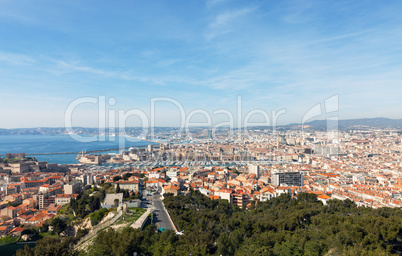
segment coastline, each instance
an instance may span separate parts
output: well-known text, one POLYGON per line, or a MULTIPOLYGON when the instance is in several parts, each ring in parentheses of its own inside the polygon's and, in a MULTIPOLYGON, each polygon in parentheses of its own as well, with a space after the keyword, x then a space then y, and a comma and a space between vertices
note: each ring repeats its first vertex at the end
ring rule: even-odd
POLYGON ((152 142, 139 139, 127 136, 124 136, 123 145, 120 145, 121 141, 118 136, 108 137, 106 141, 81 142, 74 140, 70 135, 0 135, 0 157, 4 157, 6 153, 26 153, 26 156, 36 157, 40 161, 47 161, 48 163, 69 164, 77 164, 76 155, 84 151, 89 154, 106 152, 111 153, 118 153, 122 150, 132 147, 145 147, 152 142))

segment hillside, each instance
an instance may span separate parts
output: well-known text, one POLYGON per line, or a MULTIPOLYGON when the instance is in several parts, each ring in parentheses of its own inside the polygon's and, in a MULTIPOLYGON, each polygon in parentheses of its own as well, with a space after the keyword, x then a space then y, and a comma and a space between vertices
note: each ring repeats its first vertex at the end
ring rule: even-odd
MULTIPOLYGON (((178 236, 171 230, 159 233, 154 225, 150 225, 142 231, 129 228, 118 231, 110 229, 99 233, 93 244, 86 253, 80 252, 74 252, 79 255, 131 255, 135 252, 146 255, 263 255, 395 255, 402 250, 402 209, 386 208, 377 209, 358 207, 351 201, 330 200, 327 207, 317 200, 316 195, 303 193, 299 194, 297 199, 291 199, 289 195, 284 194, 267 202, 260 202, 249 210, 243 210, 231 205, 225 200, 211 200, 197 191, 188 196, 167 196, 164 201, 166 206, 179 230, 183 230, 184 235, 178 236)), ((69 246, 68 242, 51 243, 54 241, 40 240, 33 250, 18 251, 17 256, 28 255, 56 255, 52 252, 62 251, 61 246, 69 246)), ((74 253, 70 248, 69 253, 74 253)))
MULTIPOLYGON (((355 119, 343 120, 339 120, 338 125, 339 129, 343 130, 348 129, 353 129, 365 127, 380 128, 387 128, 402 129, 402 119, 377 118, 365 118, 363 119, 355 119)), ((305 123, 305 125, 309 125, 314 129, 326 129, 327 125, 327 120, 317 120, 305 123)), ((333 126, 335 122, 330 121, 328 126, 333 126)), ((300 125, 298 124, 291 124, 290 127, 300 125)))

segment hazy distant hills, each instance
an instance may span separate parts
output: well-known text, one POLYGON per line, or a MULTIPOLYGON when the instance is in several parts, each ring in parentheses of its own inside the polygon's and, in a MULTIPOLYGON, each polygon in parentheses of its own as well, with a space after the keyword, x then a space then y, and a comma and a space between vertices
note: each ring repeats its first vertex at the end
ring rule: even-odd
MULTIPOLYGON (((54 135, 67 134, 67 129, 63 127, 39 127, 37 128, 26 128, 4 129, 0 129, 0 135, 54 135)), ((78 133, 85 134, 92 134, 96 130, 98 129, 92 128, 85 128, 78 127, 73 129, 78 133)))
MULTIPOLYGON (((60 135, 69 134, 69 132, 66 128, 62 127, 38 127, 36 128, 26 128, 4 129, 0 129, 0 136, 3 135, 60 135)), ((78 134, 92 135, 96 135, 100 133, 109 134, 114 134, 119 132, 119 128, 111 129, 105 128, 107 129, 100 129, 92 127, 73 127, 74 132, 78 134)), ((138 127, 127 127, 123 130, 128 134, 139 134, 142 132, 142 128, 138 127)), ((155 128, 155 132, 165 132, 163 131, 174 129, 174 128, 159 127, 155 128)))
MULTIPOLYGON (((389 128, 402 129, 402 119, 377 118, 365 118, 361 119, 338 120, 338 127, 340 130, 351 129, 357 129, 366 127, 377 128, 389 128)), ((335 124, 336 126, 336 121, 330 120, 328 123, 327 120, 315 120, 304 124, 309 126, 313 129, 321 130, 327 128, 327 125, 333 128, 335 124)), ((296 127, 302 124, 290 124, 286 127, 296 127)))
MULTIPOLYGON (((402 129, 402 119, 376 118, 365 118, 361 119, 338 120, 337 126, 341 130, 371 128, 387 128, 402 129)), ((5 129, 0 129, 0 135, 55 135, 68 134, 66 128, 62 127, 40 127, 38 128, 27 128, 5 129)), ((303 124, 309 126, 309 128, 319 130, 325 130, 329 127, 336 127, 336 121, 316 120, 303 124)), ((74 127, 74 131, 78 134, 98 134, 99 132, 98 128, 74 127)), ((135 134, 142 131, 142 129, 138 127, 128 127, 124 130, 130 134, 135 134)), ((293 123, 291 124, 277 127, 277 128, 288 129, 295 129, 300 128, 301 124, 293 123)), ((154 130, 158 132, 177 129, 177 128, 159 127, 154 130)), ((108 133, 108 129, 106 129, 103 133, 108 133)), ((260 128, 273 128, 271 127, 257 127, 260 128)))

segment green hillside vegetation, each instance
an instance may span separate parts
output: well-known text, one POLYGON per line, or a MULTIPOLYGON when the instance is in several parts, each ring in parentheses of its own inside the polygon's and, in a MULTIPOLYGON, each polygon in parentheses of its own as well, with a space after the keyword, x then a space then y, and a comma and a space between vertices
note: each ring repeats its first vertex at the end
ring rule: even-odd
MULTIPOLYGON (((87 252, 74 253, 81 255, 131 255, 135 252, 142 253, 146 255, 331 255, 395 255, 401 250, 402 234, 402 209, 383 208, 377 209, 358 207, 351 201, 331 200, 328 206, 323 206, 313 194, 300 193, 297 199, 293 199, 288 195, 283 195, 266 202, 251 203, 255 206, 248 210, 243 210, 231 205, 226 200, 211 200, 197 192, 192 192, 191 196, 166 197, 164 201, 166 206, 179 230, 184 230, 184 235, 178 236, 172 231, 158 233, 155 226, 151 225, 142 231, 126 228, 120 231, 108 230, 101 232, 87 252)), ((46 253, 47 247, 39 244, 41 255, 55 255, 46 253)), ((35 255, 36 247, 28 254, 20 250, 18 255, 35 255)))
POLYGON ((6 235, 6 236, 0 238, 0 246, 1 246, 17 242, 20 238, 19 236, 10 235, 6 235))
MULTIPOLYGON (((165 204, 172 216, 173 220, 180 230, 184 230, 185 236, 181 237, 179 243, 199 245, 208 248, 206 254, 227 255, 367 255, 389 255, 396 252, 401 245, 402 237, 402 211, 398 209, 384 208, 379 209, 359 208, 350 200, 343 201, 331 200, 328 206, 323 206, 313 194, 300 193, 297 199, 291 199, 289 195, 282 195, 267 202, 258 202, 257 206, 250 210, 239 210, 230 206, 225 200, 213 201, 196 193, 190 197, 180 196, 175 198, 169 197, 165 199, 165 204)), ((195 251, 192 255, 196 255, 195 251)))
POLYGON ((122 215, 119 219, 114 225, 123 225, 129 226, 133 224, 136 220, 140 218, 142 214, 146 212, 146 209, 143 208, 139 208, 133 207, 127 209, 128 211, 122 215))

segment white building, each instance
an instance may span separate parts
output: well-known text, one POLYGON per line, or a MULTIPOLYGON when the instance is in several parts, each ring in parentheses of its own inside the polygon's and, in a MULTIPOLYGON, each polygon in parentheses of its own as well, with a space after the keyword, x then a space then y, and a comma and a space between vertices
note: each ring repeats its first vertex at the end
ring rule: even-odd
POLYGON ((167 177, 171 178, 179 176, 179 171, 177 170, 172 170, 174 171, 171 170, 169 171, 167 171, 166 174, 167 177))
POLYGON ((258 165, 250 164, 248 166, 248 170, 249 174, 255 174, 257 178, 257 180, 260 176, 259 167, 258 165))

